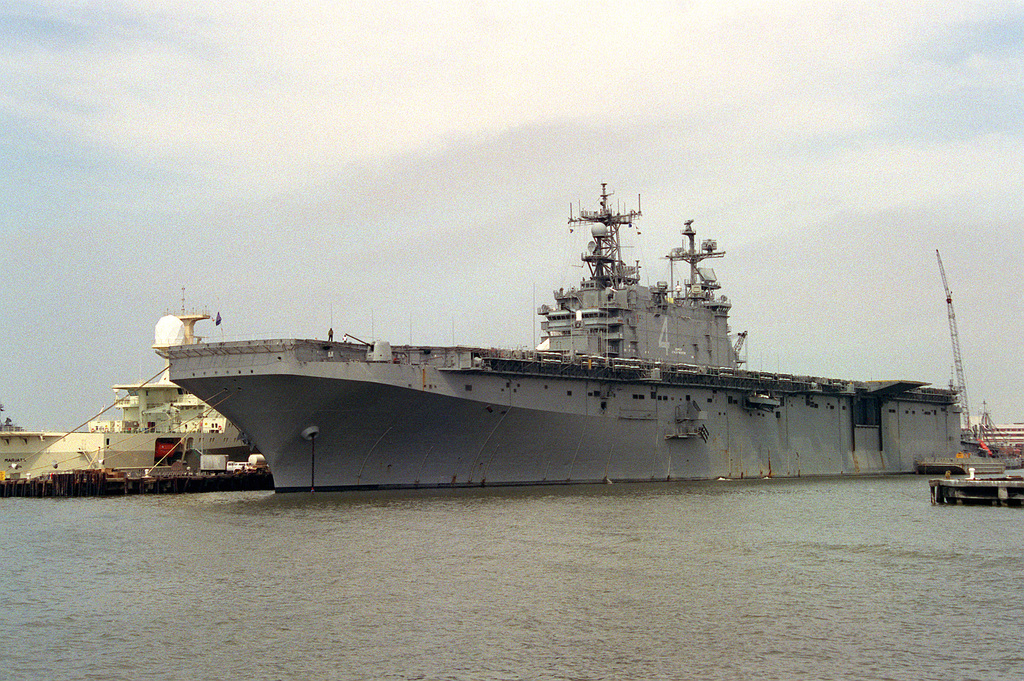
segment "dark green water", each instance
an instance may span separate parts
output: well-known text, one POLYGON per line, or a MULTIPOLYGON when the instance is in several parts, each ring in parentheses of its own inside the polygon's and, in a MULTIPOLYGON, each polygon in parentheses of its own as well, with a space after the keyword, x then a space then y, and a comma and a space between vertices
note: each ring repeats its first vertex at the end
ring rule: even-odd
POLYGON ((1022 583, 1024 579, 1024 509, 931 506, 925 477, 902 476, 864 479, 772 480, 401 493, 286 495, 239 493, 99 499, 0 499, 4 531, 0 625, 1 679, 1024 679, 1022 583))

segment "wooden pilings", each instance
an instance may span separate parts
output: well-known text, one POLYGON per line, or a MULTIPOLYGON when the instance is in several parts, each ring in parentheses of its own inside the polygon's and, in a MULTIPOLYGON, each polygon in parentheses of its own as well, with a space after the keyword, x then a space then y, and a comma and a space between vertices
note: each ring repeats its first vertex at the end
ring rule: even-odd
POLYGON ((174 494, 199 492, 258 490, 273 490, 273 478, 268 470, 262 470, 204 475, 185 474, 137 477, 127 477, 122 473, 106 470, 85 470, 53 473, 35 478, 0 481, 0 498, 11 497, 82 497, 139 494, 174 494))

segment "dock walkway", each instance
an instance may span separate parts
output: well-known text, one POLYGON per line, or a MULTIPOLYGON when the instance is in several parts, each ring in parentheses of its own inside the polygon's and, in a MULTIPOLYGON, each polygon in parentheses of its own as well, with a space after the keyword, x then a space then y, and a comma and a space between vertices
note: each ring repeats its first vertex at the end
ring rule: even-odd
POLYGON ((0 480, 0 498, 15 497, 84 497, 141 494, 174 494, 221 491, 273 490, 273 478, 269 470, 261 470, 208 475, 186 474, 134 477, 107 470, 86 470, 54 473, 29 479, 0 480))

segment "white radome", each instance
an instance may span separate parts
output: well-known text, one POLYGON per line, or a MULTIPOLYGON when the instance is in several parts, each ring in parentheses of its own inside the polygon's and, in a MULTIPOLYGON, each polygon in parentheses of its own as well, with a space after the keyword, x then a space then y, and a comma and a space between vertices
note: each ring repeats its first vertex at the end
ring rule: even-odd
POLYGON ((185 325, 178 317, 171 315, 167 315, 160 318, 155 327, 154 338, 154 347, 166 347, 180 345, 184 344, 185 336, 185 325))

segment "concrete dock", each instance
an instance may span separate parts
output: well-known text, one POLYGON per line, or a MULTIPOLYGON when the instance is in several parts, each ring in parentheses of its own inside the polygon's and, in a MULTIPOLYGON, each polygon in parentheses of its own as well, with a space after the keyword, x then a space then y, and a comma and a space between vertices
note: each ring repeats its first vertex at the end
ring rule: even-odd
POLYGON ((148 476, 130 477, 119 471, 103 470, 84 470, 52 473, 48 475, 29 479, 0 480, 0 498, 13 497, 82 497, 139 494, 173 494, 220 491, 273 490, 273 477, 266 468, 253 471, 210 474, 193 474, 189 473, 148 476))
POLYGON ((933 505, 942 504, 982 504, 998 506, 1024 506, 1024 476, 1009 476, 1001 478, 960 478, 934 479, 929 481, 931 492, 931 501, 933 505))
POLYGON ((947 473, 965 475, 973 468, 978 475, 994 475, 1003 474, 1006 469, 1003 459, 988 457, 958 457, 956 458, 930 459, 915 460, 915 472, 919 474, 933 475, 947 473))

